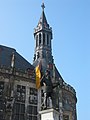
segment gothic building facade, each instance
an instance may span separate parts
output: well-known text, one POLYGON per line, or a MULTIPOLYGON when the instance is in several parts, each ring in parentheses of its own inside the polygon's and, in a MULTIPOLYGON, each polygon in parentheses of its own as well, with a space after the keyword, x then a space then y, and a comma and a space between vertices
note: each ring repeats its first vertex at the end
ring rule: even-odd
POLYGON ((36 87, 36 81, 35 68, 40 64, 42 69, 42 73, 44 73, 46 69, 49 69, 51 77, 53 83, 59 81, 61 87, 59 87, 55 88, 53 93, 54 99, 54 109, 55 109, 59 112, 60 116, 60 120, 77 120, 76 107, 77 100, 76 95, 75 89, 70 85, 65 82, 56 67, 54 61, 52 53, 52 40, 53 38, 52 29, 48 23, 45 14, 44 9, 45 7, 43 3, 42 6, 42 13, 39 21, 37 26, 34 30, 35 48, 34 56, 32 65, 25 59, 14 49, 4 46, 0 45, 0 120, 39 120, 40 118, 39 111, 41 111, 42 97, 43 88, 41 88, 37 90, 36 87))

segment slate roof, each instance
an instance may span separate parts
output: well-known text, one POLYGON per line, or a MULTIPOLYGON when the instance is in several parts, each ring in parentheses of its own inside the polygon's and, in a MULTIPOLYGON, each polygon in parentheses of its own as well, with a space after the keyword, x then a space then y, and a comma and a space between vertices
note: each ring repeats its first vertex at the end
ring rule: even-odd
POLYGON ((24 58, 18 53, 15 49, 1 45, 0 46, 0 66, 2 66, 10 68, 11 66, 11 61, 13 52, 15 56, 15 69, 26 70, 29 68, 30 69, 34 69, 34 67, 24 58))
POLYGON ((63 79, 61 75, 55 65, 55 75, 56 79, 59 79, 63 81, 63 79))

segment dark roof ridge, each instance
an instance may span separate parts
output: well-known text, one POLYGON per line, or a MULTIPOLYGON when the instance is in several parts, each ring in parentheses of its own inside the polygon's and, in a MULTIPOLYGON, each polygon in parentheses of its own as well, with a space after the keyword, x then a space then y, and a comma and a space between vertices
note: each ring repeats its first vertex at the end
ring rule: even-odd
POLYGON ((15 49, 14 48, 3 45, 0 45, 0 48, 4 48, 2 47, 9 49, 11 49, 15 51, 17 50, 15 49))

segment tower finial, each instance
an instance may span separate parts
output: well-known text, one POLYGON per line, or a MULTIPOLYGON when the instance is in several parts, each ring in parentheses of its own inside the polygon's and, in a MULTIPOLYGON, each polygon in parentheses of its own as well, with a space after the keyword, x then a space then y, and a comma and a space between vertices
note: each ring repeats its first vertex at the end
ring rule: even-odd
POLYGON ((44 11, 44 7, 45 9, 44 1, 41 6, 43 11, 44 11))

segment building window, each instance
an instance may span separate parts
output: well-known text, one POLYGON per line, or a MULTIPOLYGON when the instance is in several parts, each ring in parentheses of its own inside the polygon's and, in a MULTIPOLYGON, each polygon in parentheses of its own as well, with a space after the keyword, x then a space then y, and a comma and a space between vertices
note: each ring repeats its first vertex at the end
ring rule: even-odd
POLYGON ((45 45, 45 33, 43 33, 43 45, 45 45))
POLYGON ((17 120, 19 120, 19 115, 15 115, 14 119, 17 120))
POLYGON ((28 120, 37 120, 37 90, 34 88, 30 88, 29 97, 29 104, 27 108, 27 116, 28 114, 27 118, 28 116, 28 120))
POLYGON ((36 58, 36 54, 34 54, 34 62, 36 58))
POLYGON ((17 92, 16 97, 16 101, 25 103, 26 95, 26 87, 25 86, 17 85, 17 92))
POLYGON ((4 86, 4 82, 1 81, 0 84, 0 97, 4 96, 3 95, 4 86))
POLYGON ((38 51, 37 54, 37 60, 40 56, 39 52, 38 51))
POLYGON ((18 120, 25 120, 25 116, 24 115, 20 115, 20 119, 18 120))
POLYGON ((15 114, 19 114, 20 108, 20 103, 15 103, 14 106, 14 112, 15 114))
POLYGON ((34 106, 29 105, 27 108, 27 112, 28 114, 32 114, 32 107, 34 106))
POLYGON ((37 106, 35 106, 29 105, 27 109, 27 113, 30 114, 37 115, 37 106))
POLYGON ((15 103, 14 106, 14 112, 13 119, 16 120, 25 120, 25 104, 15 103))
POLYGON ((25 113, 25 106, 26 105, 22 104, 20 106, 20 113, 23 114, 25 113))
POLYGON ((33 107, 34 111, 33 111, 36 116, 37 114, 37 106, 35 106, 33 107))
POLYGON ((6 105, 6 101, 4 97, 5 97, 4 94, 4 82, 0 81, 0 120, 4 120, 5 113, 6 111, 5 112, 6 105))
POLYGON ((38 35, 36 35, 36 48, 38 45, 38 35))
POLYGON ((39 45, 41 45, 41 32, 39 35, 39 45))
POLYGON ((37 116, 33 116, 29 115, 27 120, 37 120, 37 116))
POLYGON ((29 105, 27 108, 27 112, 28 116, 32 116, 30 117, 34 116, 37 116, 37 106, 29 105))
POLYGON ((49 35, 47 33, 47 45, 49 45, 49 35))
POLYGON ((30 88, 29 99, 29 103, 32 104, 37 104, 37 90, 34 88, 30 88))

